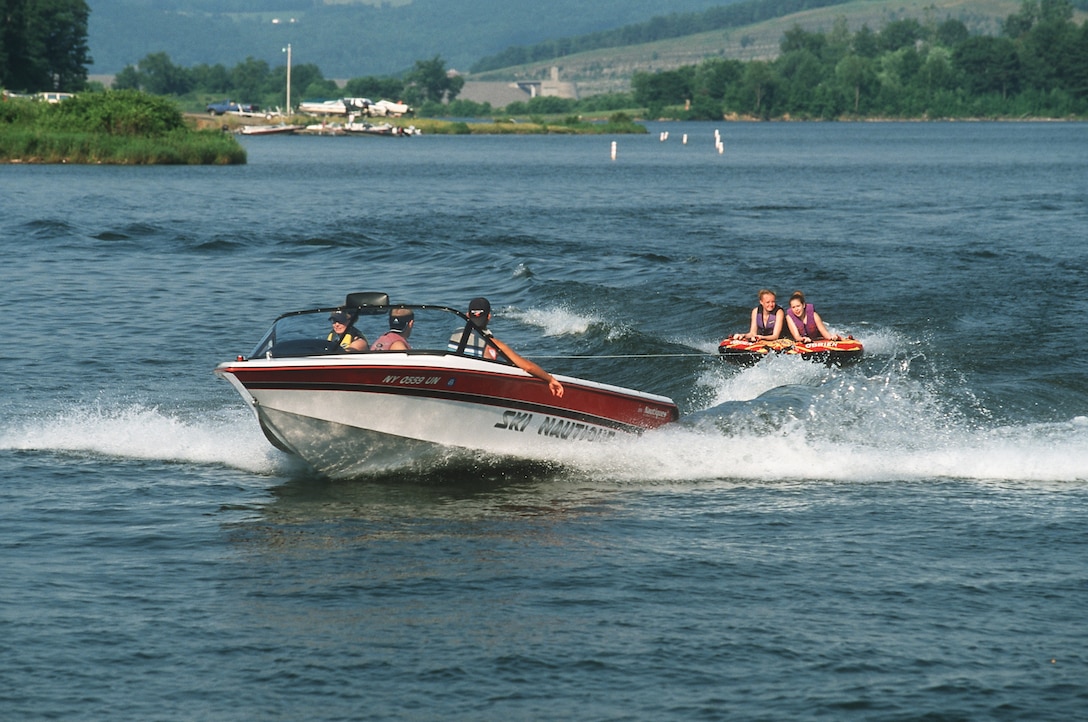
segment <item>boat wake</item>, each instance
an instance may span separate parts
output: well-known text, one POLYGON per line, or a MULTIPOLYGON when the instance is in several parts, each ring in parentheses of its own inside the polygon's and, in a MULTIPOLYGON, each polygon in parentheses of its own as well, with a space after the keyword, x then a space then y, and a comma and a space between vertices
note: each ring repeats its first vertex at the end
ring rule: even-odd
MULTIPOLYGON (((947 478, 1021 482, 1088 481, 1088 416, 1078 416, 1062 422, 990 427, 958 418, 931 400, 919 399, 885 385, 860 386, 846 379, 813 386, 798 384, 775 387, 750 399, 728 400, 682 418, 679 423, 635 437, 569 447, 534 460, 502 460, 483 455, 471 460, 456 454, 430 477, 452 470, 466 479, 476 473, 495 478, 506 478, 505 468, 525 470, 527 463, 548 476, 556 473, 622 482, 664 482, 718 479, 757 481, 836 481, 929 480, 947 478)), ((255 475, 293 477, 311 475, 300 462, 270 446, 245 408, 189 415, 165 412, 155 406, 132 405, 73 409, 49 415, 32 417, 0 427, 0 450, 49 452, 232 467, 255 475)), ((413 478, 427 476, 425 469, 411 468, 413 478)), ((726 396, 732 380, 716 391, 726 396)))
POLYGON ((242 408, 190 414, 168 413, 157 407, 135 404, 114 406, 99 404, 47 414, 32 415, 17 421, 7 421, 0 428, 0 451, 39 451, 185 463, 223 465, 262 475, 280 474, 298 466, 290 457, 270 447, 247 409, 242 408))

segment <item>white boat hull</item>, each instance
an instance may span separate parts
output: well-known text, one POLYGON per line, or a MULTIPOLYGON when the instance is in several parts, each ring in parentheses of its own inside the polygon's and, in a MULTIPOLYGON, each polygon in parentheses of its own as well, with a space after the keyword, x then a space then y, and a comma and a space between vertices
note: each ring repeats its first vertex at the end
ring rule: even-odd
POLYGON ((657 427, 676 419, 675 405, 667 398, 569 377, 558 377, 566 389, 563 399, 552 397, 545 384, 514 367, 459 356, 388 353, 317 358, 243 361, 220 364, 215 373, 229 380, 250 402, 266 434, 275 445, 301 457, 319 471, 333 477, 359 476, 470 453, 483 453, 532 459, 549 459, 571 444, 595 443, 657 427))

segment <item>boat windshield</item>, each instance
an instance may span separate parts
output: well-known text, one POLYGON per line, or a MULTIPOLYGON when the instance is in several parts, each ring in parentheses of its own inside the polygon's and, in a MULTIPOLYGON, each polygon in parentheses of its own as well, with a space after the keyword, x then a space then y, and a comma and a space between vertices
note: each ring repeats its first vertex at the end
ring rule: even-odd
MULTIPOLYGON (((286 314, 278 318, 250 354, 250 358, 300 357, 344 353, 332 328, 330 317, 338 308, 322 308, 286 314)), ((413 352, 446 353, 453 333, 459 339, 468 320, 462 313, 454 309, 440 306, 413 305, 401 307, 410 309, 415 314, 411 332, 406 339, 413 352)), ((351 324, 366 338, 369 346, 389 330, 388 308, 362 310, 351 324)))

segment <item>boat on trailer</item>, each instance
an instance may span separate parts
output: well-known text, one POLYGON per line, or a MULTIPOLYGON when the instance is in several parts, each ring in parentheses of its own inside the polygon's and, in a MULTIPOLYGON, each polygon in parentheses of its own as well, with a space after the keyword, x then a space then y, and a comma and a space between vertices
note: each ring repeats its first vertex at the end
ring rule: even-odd
POLYGON ((290 312, 278 317, 250 354, 218 365, 214 372, 233 386, 254 411, 263 433, 275 447, 298 456, 320 472, 333 477, 361 476, 480 453, 529 459, 548 459, 569 445, 596 444, 658 428, 679 419, 676 403, 666 397, 574 377, 555 375, 564 387, 563 397, 552 396, 548 384, 515 366, 450 350, 450 335, 471 323, 465 314, 450 307, 421 304, 391 304, 386 293, 350 293, 343 305, 290 312), (330 336, 329 314, 343 311, 370 341, 388 330, 389 311, 400 308, 410 310, 416 315, 409 341, 412 350, 347 353, 330 336))
POLYGON ((857 362, 862 358, 864 350, 862 342, 850 337, 839 340, 822 339, 804 343, 782 338, 771 341, 750 341, 743 337, 738 338, 730 337, 721 341, 718 348, 719 354, 724 360, 744 366, 750 366, 769 356, 776 355, 798 356, 802 359, 828 365, 840 366, 857 362))

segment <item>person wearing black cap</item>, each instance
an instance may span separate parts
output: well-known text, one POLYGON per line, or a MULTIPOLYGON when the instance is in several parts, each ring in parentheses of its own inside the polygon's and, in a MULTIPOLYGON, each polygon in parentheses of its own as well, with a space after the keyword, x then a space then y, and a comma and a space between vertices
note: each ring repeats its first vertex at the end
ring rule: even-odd
POLYGON ((496 346, 488 344, 484 337, 490 337, 491 333, 487 328, 491 315, 490 303, 487 298, 479 297, 471 300, 467 314, 471 322, 465 325, 464 329, 457 329, 451 334, 448 344, 448 350, 470 356, 509 363, 508 359, 501 357, 496 346))
POLYGON ((370 351, 391 351, 410 350, 410 346, 407 341, 414 325, 414 313, 410 309, 400 308, 392 308, 389 314, 390 330, 378 338, 371 347, 370 351))
POLYGON ((367 340, 359 330, 352 325, 353 319, 347 311, 336 311, 330 315, 329 319, 332 323, 332 331, 327 338, 328 342, 336 340, 345 353, 364 352, 368 350, 367 340))
POLYGON ((520 356, 503 342, 494 337, 488 326, 491 316, 491 308, 488 299, 481 297, 470 300, 468 313, 469 321, 464 328, 454 331, 449 338, 448 351, 514 365, 547 383, 552 394, 557 397, 562 397, 564 392, 562 384, 540 366, 520 356))

